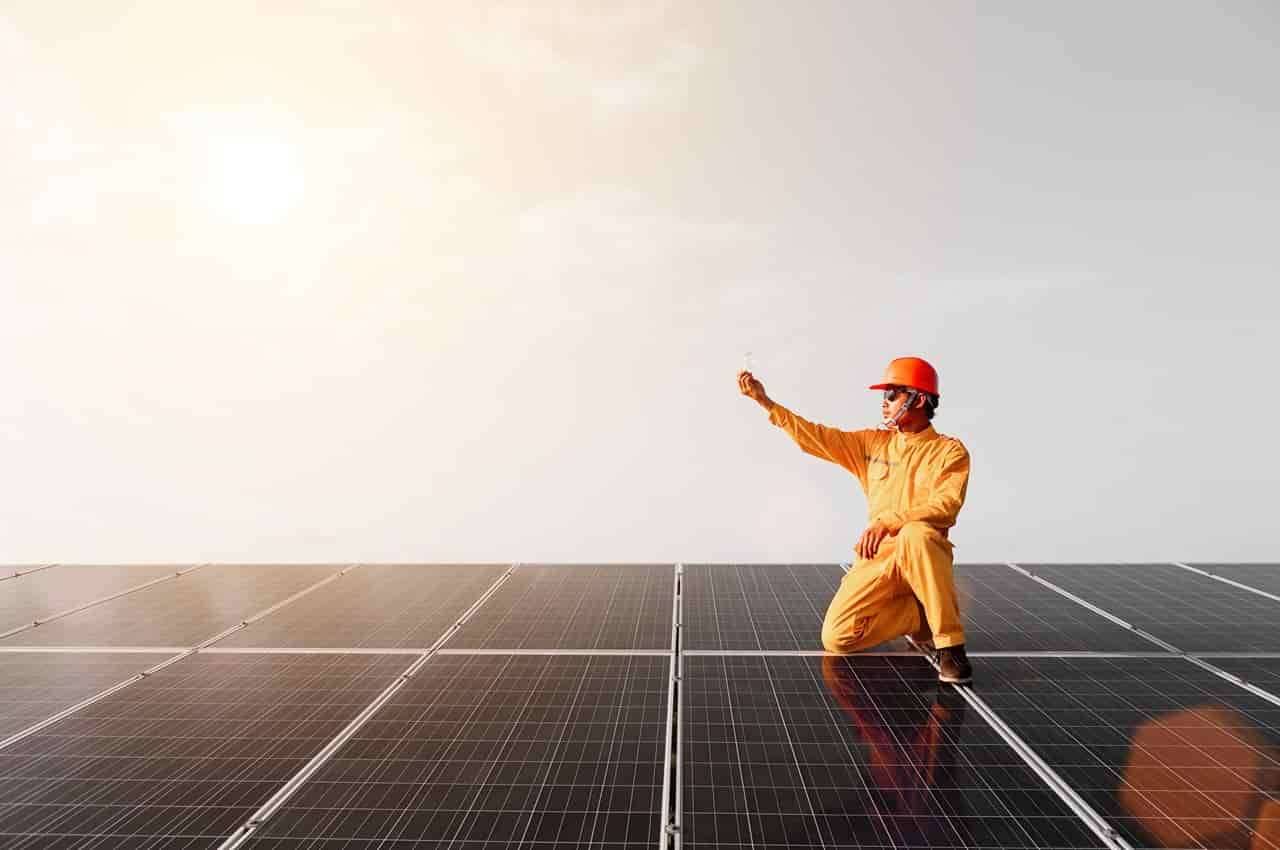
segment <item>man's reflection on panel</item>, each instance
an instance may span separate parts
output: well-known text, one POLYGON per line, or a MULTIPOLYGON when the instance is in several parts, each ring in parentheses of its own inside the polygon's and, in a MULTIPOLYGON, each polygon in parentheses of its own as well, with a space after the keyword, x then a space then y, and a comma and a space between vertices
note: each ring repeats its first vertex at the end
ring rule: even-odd
MULTIPOLYGON (((827 687, 848 718, 864 745, 870 799, 862 802, 871 827, 878 833, 889 828, 896 843, 951 843, 963 837, 955 832, 962 827, 964 811, 964 795, 948 795, 944 804, 936 791, 955 787, 957 732, 965 723, 966 703, 951 686, 937 686, 924 694, 903 688, 870 693, 846 658, 830 655, 823 657, 822 672, 827 687)), ((844 800, 846 812, 860 801, 844 800)))

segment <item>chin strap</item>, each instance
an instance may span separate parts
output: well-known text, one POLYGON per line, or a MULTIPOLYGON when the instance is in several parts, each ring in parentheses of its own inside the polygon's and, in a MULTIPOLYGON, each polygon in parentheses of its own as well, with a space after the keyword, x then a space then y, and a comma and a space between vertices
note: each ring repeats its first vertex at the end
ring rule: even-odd
POLYGON ((914 406, 916 400, 920 395, 919 391, 912 389, 907 389, 907 399, 896 414, 891 418, 882 422, 881 427, 888 430, 897 431, 897 423, 902 416, 910 409, 914 406))

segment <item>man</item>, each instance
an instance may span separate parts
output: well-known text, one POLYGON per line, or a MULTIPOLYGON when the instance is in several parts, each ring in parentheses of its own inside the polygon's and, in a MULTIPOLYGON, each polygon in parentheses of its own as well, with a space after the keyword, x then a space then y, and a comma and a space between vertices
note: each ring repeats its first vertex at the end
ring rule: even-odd
POLYGON ((833 653, 850 654, 904 634, 939 651, 939 680, 957 684, 970 683, 973 672, 964 652, 964 639, 952 570, 952 549, 947 530, 954 525, 966 493, 970 464, 967 450, 959 440, 939 434, 930 423, 939 402, 937 373, 929 363, 914 356, 892 360, 882 382, 869 387, 882 390, 883 429, 844 431, 808 421, 769 398, 762 385, 748 370, 738 373, 740 391, 769 411, 770 422, 786 430, 804 452, 840 465, 858 477, 869 503, 869 523, 854 549, 858 559, 844 577, 828 609, 822 628, 822 644, 833 653))

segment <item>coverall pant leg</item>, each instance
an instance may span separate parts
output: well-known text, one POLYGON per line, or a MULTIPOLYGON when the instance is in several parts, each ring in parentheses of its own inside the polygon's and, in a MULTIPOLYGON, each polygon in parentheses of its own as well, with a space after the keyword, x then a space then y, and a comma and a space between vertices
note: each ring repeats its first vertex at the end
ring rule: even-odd
POLYGON ((952 570, 953 545, 933 526, 920 522, 910 522, 902 526, 897 535, 885 539, 875 557, 858 563, 845 575, 829 606, 822 628, 822 643, 828 651, 843 654, 853 653, 906 634, 920 640, 931 638, 938 649, 965 643, 952 570))

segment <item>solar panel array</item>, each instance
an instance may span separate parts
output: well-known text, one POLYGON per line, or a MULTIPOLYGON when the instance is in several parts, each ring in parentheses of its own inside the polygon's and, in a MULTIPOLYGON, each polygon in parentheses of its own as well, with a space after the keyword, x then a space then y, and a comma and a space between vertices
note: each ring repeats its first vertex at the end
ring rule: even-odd
POLYGON ((6 848, 779 847, 1221 847, 1280 848, 1280 564, 957 565, 955 573, 975 676, 973 687, 940 686, 931 659, 902 638, 853 657, 822 652, 820 620, 845 571, 836 564, 23 566, 0 569, 0 845, 6 848))

